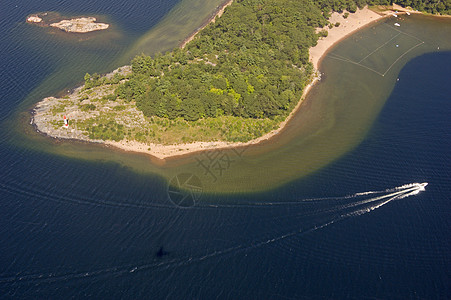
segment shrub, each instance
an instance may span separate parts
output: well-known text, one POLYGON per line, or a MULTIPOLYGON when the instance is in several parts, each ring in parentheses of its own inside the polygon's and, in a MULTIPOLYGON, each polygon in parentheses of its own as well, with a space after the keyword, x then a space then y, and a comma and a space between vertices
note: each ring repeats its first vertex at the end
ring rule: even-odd
POLYGON ((81 110, 85 112, 90 111, 92 111, 96 109, 96 105, 89 103, 91 104, 85 104, 81 106, 80 107, 81 110))
POLYGON ((322 30, 319 32, 318 31, 318 36, 321 37, 327 37, 328 35, 328 31, 324 29, 322 30))
POLYGON ((102 97, 102 100, 113 101, 115 101, 117 99, 117 95, 115 94, 108 94, 110 95, 106 95, 102 97))

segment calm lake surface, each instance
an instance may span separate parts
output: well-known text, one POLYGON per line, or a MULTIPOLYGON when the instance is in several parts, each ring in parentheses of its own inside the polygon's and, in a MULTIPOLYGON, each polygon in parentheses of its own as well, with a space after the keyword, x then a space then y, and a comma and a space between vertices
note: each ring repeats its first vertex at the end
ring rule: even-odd
MULTIPOLYGON (((42 298, 263 299, 343 298, 430 299, 451 297, 449 280, 451 267, 450 209, 451 193, 451 55, 449 41, 450 22, 417 17, 402 22, 399 36, 389 19, 353 37, 333 49, 324 61, 322 83, 315 87, 297 117, 273 145, 216 153, 215 165, 204 168, 210 161, 201 155, 161 165, 152 163, 148 158, 83 144, 58 142, 36 135, 29 123, 29 109, 42 98, 74 87, 86 72, 107 72, 123 64, 132 53, 152 46, 151 40, 166 30, 171 18, 180 20, 188 4, 176 1, 56 1, 13 1, 5 0, 0 13, 1 82, 0 87, 0 154, 0 298, 33 299, 42 298), (115 25, 106 34, 70 37, 59 32, 23 23, 29 13, 53 10, 69 16, 88 14, 115 25), (373 50, 355 50, 373 30, 375 36, 364 44, 378 47, 393 37, 392 47, 361 60, 373 50), (166 183, 175 176, 181 184, 189 177, 193 194, 166 183), (256 185, 255 191, 242 188, 256 185), (269 186, 263 193, 258 186, 269 186), (389 66, 403 54, 399 62, 389 66)), ((200 25, 221 1, 206 1, 211 7, 197 17, 200 25)), ((187 34, 181 33, 168 44, 174 45, 187 34)))

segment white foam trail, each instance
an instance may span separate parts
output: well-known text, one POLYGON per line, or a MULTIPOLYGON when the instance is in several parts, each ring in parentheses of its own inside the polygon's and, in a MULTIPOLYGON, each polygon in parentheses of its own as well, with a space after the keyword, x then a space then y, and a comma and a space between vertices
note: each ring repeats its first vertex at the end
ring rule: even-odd
POLYGON ((416 195, 420 192, 425 190, 425 186, 429 183, 412 183, 414 184, 409 184, 394 188, 395 189, 388 189, 385 191, 390 193, 389 194, 380 196, 357 202, 349 204, 344 206, 344 208, 354 207, 360 205, 369 203, 381 200, 386 198, 390 198, 392 200, 397 199, 401 199, 407 197, 411 195, 416 195))
MULTIPOLYGON (((360 192, 353 194, 345 196, 332 197, 312 198, 302 199, 294 201, 276 202, 258 202, 242 204, 226 205, 214 204, 216 205, 202 205, 198 207, 224 208, 232 208, 263 207, 270 206, 291 205, 304 204, 307 202, 330 201, 336 201, 352 199, 363 196, 379 194, 383 194, 390 193, 390 194, 382 196, 385 197, 390 197, 391 193, 401 193, 409 192, 413 190, 424 191, 428 183, 409 183, 411 184, 406 184, 396 187, 383 190, 376 191, 372 191, 360 192)), ((363 203, 368 203, 372 201, 369 199, 363 203)))
POLYGON ((391 192, 408 189, 411 188, 416 188, 424 190, 424 187, 428 185, 428 183, 412 183, 408 184, 405 184, 398 187, 388 189, 379 191, 372 191, 357 193, 353 195, 355 196, 359 196, 373 194, 382 193, 391 192))

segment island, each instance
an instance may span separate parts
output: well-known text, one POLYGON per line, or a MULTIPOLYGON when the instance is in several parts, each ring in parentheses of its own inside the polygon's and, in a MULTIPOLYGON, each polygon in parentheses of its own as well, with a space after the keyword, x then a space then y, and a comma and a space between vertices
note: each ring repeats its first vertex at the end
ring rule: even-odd
POLYGON ((104 30, 109 28, 109 24, 101 23, 96 23, 96 18, 92 17, 83 17, 67 20, 63 20, 59 22, 50 24, 50 26, 58 28, 67 32, 76 33, 85 33, 100 30, 104 30))
POLYGON ((339 7, 332 7, 330 2, 305 4, 292 0, 272 0, 271 5, 261 6, 258 1, 246 0, 227 6, 222 16, 195 34, 188 42, 168 53, 151 56, 142 55, 135 57, 131 64, 104 76, 96 74, 85 74, 85 84, 62 98, 49 97, 38 103, 33 112, 32 122, 39 132, 58 139, 74 139, 111 145, 125 150, 146 153, 161 159, 211 149, 234 147, 255 144, 268 139, 280 132, 300 106, 311 86, 321 78, 318 68, 320 59, 332 45, 345 36, 374 21, 393 14, 396 10, 392 6, 379 9, 378 13, 365 7, 359 8, 354 1, 341 3, 339 7))
POLYGON ((65 19, 61 17, 58 13, 52 12, 47 12, 45 13, 41 13, 29 15, 26 20, 27 23, 35 24, 44 27, 52 27, 57 28, 66 32, 73 33, 85 33, 102 30, 105 30, 109 28, 109 24, 96 22, 98 20, 94 17, 81 17, 69 19, 65 19))

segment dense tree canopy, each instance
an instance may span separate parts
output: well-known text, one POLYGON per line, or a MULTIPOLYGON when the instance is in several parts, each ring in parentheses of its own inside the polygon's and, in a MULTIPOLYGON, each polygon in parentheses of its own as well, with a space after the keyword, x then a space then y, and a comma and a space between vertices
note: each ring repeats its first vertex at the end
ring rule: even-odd
POLYGON ((417 10, 422 11, 423 11, 434 14, 440 14, 444 15, 447 14, 451 14, 451 1, 449 0, 399 0, 394 2, 405 7, 409 6, 417 10))
MULTIPOLYGON (((247 0, 235 0, 233 4, 227 8, 223 16, 206 27, 184 49, 178 48, 163 55, 157 54, 153 58, 143 55, 135 57, 132 62, 132 74, 129 80, 118 87, 116 91, 117 96, 128 101, 136 101, 137 106, 147 116, 166 117, 172 119, 181 117, 190 122, 201 118, 227 115, 248 118, 272 118, 289 113, 301 96, 304 86, 309 82, 313 69, 309 61, 309 48, 315 45, 320 34, 315 34, 315 28, 327 25, 330 11, 354 10, 367 4, 390 4, 390 1, 382 0, 247 0)), ((405 0, 397 2, 417 8, 435 11, 449 9, 449 5, 442 1, 434 0, 423 1, 413 0, 405 0)))
POLYGON ((366 5, 390 5, 395 3, 404 7, 410 7, 417 10, 426 12, 434 14, 443 14, 443 15, 451 13, 451 0, 319 0, 315 2, 317 2, 322 10, 325 12, 333 10, 334 11, 340 11, 345 9, 351 12, 355 12, 357 7, 361 8, 366 5))
POLYGON ((196 120, 203 117, 215 117, 223 115, 230 115, 249 118, 270 118, 289 112, 300 97, 305 84, 309 81, 313 68, 308 62, 308 49, 317 43, 315 28, 326 24, 326 20, 320 9, 309 1, 279 0, 260 1, 254 0, 238 1, 228 8, 224 16, 208 26, 190 43, 183 49, 178 48, 164 55, 157 55, 153 58, 144 55, 136 57, 132 62, 133 74, 132 78, 117 90, 118 97, 136 101, 137 105, 146 115, 173 118, 182 117, 187 120, 196 120))

